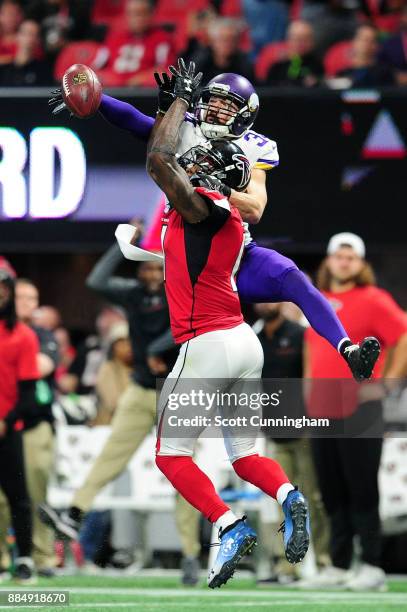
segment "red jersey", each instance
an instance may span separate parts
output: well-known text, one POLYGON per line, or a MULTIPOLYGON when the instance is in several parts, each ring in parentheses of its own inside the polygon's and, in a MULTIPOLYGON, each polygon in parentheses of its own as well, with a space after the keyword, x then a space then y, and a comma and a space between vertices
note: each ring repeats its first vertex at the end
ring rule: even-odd
POLYGON ((162 234, 162 247, 165 258, 165 285, 170 315, 171 328, 176 343, 182 343, 194 337, 208 332, 232 328, 242 323, 243 319, 235 279, 244 248, 242 220, 237 209, 231 206, 226 198, 217 192, 200 187, 194 189, 209 201, 211 209, 209 217, 199 223, 193 224, 186 222, 175 209, 171 209, 163 218, 162 234))
MULTIPOLYGON (((387 291, 373 286, 357 287, 342 293, 337 293, 322 291, 332 305, 338 316, 353 342, 359 342, 368 336, 376 336, 381 344, 382 351, 374 369, 373 378, 381 377, 386 357, 386 349, 396 344, 401 335, 407 332, 407 315, 398 305, 387 291)), ((352 375, 346 362, 339 353, 311 328, 307 328, 305 336, 310 360, 310 378, 326 378, 351 379, 352 375)), ((309 400, 309 412, 315 415, 321 415, 341 418, 348 416, 353 412, 357 402, 357 394, 358 384, 350 384, 340 387, 325 384, 320 386, 323 393, 311 393, 309 400)))
POLYGON ((25 323, 18 322, 12 331, 7 329, 3 320, 0 320, 0 419, 4 419, 7 415, 14 407, 18 399, 18 382, 25 380, 34 380, 39 378, 39 374, 37 364, 37 355, 39 352, 39 343, 36 334, 25 323))
MULTIPOLYGON (((124 85, 133 76, 139 73, 150 70, 162 66, 167 69, 168 65, 175 63, 176 58, 171 35, 167 32, 159 28, 152 28, 142 35, 135 35, 128 31, 120 32, 113 32, 108 36, 105 44, 109 52, 109 56, 106 68, 111 70, 122 78, 124 85)), ((152 73, 150 78, 153 79, 152 73)))

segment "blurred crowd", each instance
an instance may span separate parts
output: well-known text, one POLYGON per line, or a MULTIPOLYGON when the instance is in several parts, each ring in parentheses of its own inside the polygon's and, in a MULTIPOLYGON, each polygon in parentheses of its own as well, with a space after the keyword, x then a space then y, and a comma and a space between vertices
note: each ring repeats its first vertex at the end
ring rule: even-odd
POLYGON ((193 59, 207 80, 222 72, 238 72, 259 85, 308 87, 327 86, 338 88, 396 85, 401 86, 407 84, 407 8, 405 0, 171 0, 14 0, 3 0, 0 6, 0 86, 47 86, 60 81, 65 70, 73 63, 86 63, 95 69, 104 86, 121 87, 131 86, 153 87, 153 70, 164 70, 180 56, 193 59))

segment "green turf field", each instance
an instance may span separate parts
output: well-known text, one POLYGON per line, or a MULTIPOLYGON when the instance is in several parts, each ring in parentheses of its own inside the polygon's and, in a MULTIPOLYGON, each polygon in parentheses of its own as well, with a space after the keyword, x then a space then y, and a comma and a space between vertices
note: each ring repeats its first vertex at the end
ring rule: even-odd
MULTIPOLYGON (((88 611, 115 612, 130 612, 134 611, 151 612, 206 612, 225 611, 238 612, 276 610, 314 612, 336 611, 357 612, 365 611, 379 612, 398 609, 402 612, 407 610, 407 581, 390 582, 388 593, 355 594, 342 591, 330 592, 302 591, 284 588, 257 588, 253 580, 237 579, 219 590, 213 591, 204 586, 194 589, 180 588, 177 578, 154 577, 116 578, 100 576, 78 576, 76 577, 59 577, 52 580, 41 579, 34 589, 64 589, 70 592, 70 607, 47 606, 36 608, 50 612, 61 612, 65 610, 72 612, 88 611)), ((13 588, 11 582, 2 585, 0 590, 13 588)), ((34 608, 19 605, 17 610, 28 610, 34 608)), ((0 609, 14 609, 9 607, 0 606, 0 609)))

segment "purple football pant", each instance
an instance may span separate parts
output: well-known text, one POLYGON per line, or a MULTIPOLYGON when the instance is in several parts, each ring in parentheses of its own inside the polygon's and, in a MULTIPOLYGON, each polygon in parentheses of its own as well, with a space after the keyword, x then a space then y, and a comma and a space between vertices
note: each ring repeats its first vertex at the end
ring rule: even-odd
POLYGON ((242 302, 253 303, 281 302, 286 301, 295 303, 302 311, 312 327, 336 349, 340 341, 348 336, 331 305, 321 293, 298 268, 293 261, 274 250, 260 247, 255 242, 251 242, 245 249, 237 280, 237 285, 239 296, 242 302))

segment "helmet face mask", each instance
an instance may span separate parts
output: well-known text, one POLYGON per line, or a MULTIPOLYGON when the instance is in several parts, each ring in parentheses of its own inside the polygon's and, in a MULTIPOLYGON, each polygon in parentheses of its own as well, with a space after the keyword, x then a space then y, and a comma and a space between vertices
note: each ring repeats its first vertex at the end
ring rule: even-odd
POLYGON ((196 186, 200 186, 200 177, 208 174, 215 177, 233 189, 239 191, 243 191, 247 186, 250 180, 251 173, 250 168, 250 164, 240 147, 227 140, 221 139, 215 139, 205 145, 199 145, 192 148, 178 158, 178 163, 182 166, 189 176, 191 183, 196 186))
POLYGON ((259 99, 251 83, 242 76, 231 73, 225 73, 213 78, 202 91, 196 110, 196 116, 201 129, 204 136, 210 139, 217 138, 237 138, 243 135, 253 125, 259 109, 259 99))

